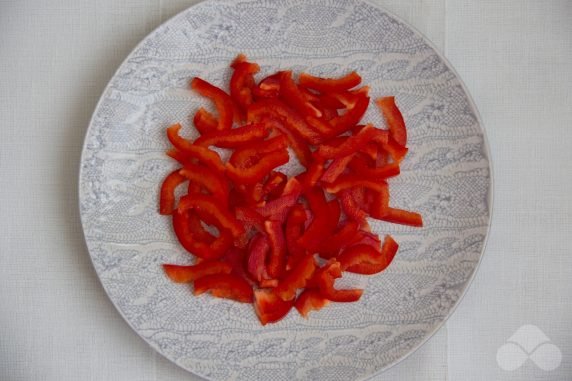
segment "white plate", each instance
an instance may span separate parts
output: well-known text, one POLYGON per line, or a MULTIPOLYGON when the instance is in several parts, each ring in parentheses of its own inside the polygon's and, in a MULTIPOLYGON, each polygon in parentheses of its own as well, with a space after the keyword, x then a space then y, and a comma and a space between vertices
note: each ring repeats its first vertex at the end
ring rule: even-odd
MULTIPOLYGON (((479 263, 489 225, 492 189, 487 146, 477 112, 462 83, 445 59, 416 31, 371 2, 355 0, 283 1, 251 0, 237 2, 208 0, 180 13, 145 38, 119 68, 100 99, 86 136, 80 175, 80 207, 86 242, 99 278, 113 303, 132 328, 160 353, 187 370, 211 380, 337 380, 364 379, 398 362, 425 342, 445 321, 467 288, 479 263), (190 258, 176 241, 169 220, 157 213, 159 183, 175 164, 163 154, 168 147, 164 128, 179 121, 190 131, 189 115, 206 102, 188 91, 189 78, 198 75, 219 85, 229 83, 229 61, 242 51, 261 65, 264 73, 287 67, 333 77, 356 69, 371 88, 372 96, 395 95, 408 125, 410 152, 402 167, 402 175, 390 182, 393 205, 422 212, 426 226, 421 230, 378 222, 371 225, 377 233, 391 233, 402 246, 392 266, 380 275, 356 280, 367 287, 360 303, 336 304, 315 313, 307 321, 294 312, 281 322, 261 327, 251 306, 205 296, 193 297, 186 286, 170 282, 162 272, 161 263, 190 263, 190 258)), ((381 126, 383 122, 374 106, 364 118, 381 126)))

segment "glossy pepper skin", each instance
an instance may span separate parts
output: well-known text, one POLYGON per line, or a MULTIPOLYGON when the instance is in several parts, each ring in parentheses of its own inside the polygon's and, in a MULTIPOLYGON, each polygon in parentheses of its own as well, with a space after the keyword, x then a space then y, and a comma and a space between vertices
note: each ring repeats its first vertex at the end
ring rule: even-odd
POLYGON ((269 323, 273 323, 278 321, 285 317, 294 305, 294 300, 285 301, 278 296, 274 291, 265 289, 260 289, 253 292, 255 300, 254 305, 255 311, 262 325, 265 325, 269 323))
POLYGON ((231 97, 221 89, 195 76, 191 82, 191 88, 199 94, 207 98, 211 99, 214 103, 218 113, 218 121, 216 129, 220 131, 231 129, 234 118, 234 105, 231 97))
POLYGON ((338 78, 321 78, 305 73, 300 73, 299 80, 301 86, 322 92, 323 93, 341 91, 350 89, 360 84, 361 82, 361 78, 357 72, 353 71, 342 77, 338 78))
POLYGON ((177 283, 190 283, 203 276, 215 274, 228 274, 232 271, 232 267, 227 263, 219 261, 206 261, 194 265, 186 266, 170 264, 164 264, 163 268, 168 277, 173 281, 177 283))
POLYGON ((188 179, 179 173, 179 168, 169 174, 165 179, 162 184, 160 192, 160 206, 159 210, 160 214, 165 215, 171 215, 175 207, 175 196, 174 192, 177 187, 188 179))
POLYGON ((241 55, 232 63, 233 73, 230 82, 230 94, 235 103, 245 111, 249 105, 253 102, 253 91, 255 84, 253 75, 258 72, 259 72, 260 68, 258 64, 249 62, 247 61, 245 56, 241 55))
POLYGON ((194 294, 199 295, 209 291, 215 297, 231 299, 244 303, 251 303, 253 298, 253 291, 251 285, 245 280, 237 275, 229 274, 213 274, 201 277, 194 282, 194 294))
POLYGON ((376 103, 380 109, 388 125, 390 133, 394 140, 401 146, 406 146, 407 142, 407 133, 403 116, 395 102, 395 97, 390 96, 377 99, 376 103))

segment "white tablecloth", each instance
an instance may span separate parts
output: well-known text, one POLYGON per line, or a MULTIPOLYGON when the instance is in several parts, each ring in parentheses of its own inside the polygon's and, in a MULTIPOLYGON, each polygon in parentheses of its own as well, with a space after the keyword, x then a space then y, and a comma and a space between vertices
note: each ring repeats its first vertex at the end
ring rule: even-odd
MULTIPOLYGON (((484 260, 469 292, 445 326, 422 349, 374 380, 572 380, 572 233, 572 2, 568 0, 380 0, 381 4, 419 29, 445 53, 466 83, 482 115, 492 150, 495 186, 493 222, 484 260), (523 326, 508 347, 506 341, 523 326)), ((197 1, 191 0, 98 1, 84 0, 30 1, 0 0, 0 380, 14 381, 43 380, 199 380, 154 352, 128 327, 107 298, 93 271, 83 240, 77 206, 77 175, 83 137, 95 104, 108 80, 135 44, 166 19, 197 1)))

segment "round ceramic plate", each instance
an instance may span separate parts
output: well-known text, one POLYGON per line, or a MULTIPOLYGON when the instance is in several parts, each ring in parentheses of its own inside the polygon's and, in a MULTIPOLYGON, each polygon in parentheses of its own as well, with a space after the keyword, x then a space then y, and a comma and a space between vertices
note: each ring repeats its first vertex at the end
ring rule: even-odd
MULTIPOLYGON (((334 380, 366 379, 398 362, 425 342, 445 321, 467 288, 479 264, 489 225, 491 202, 491 175, 486 142, 476 110, 457 74, 423 36, 370 1, 348 0, 230 1, 207 0, 179 14, 147 36, 127 58, 108 85, 96 109, 85 140, 80 173, 80 206, 85 239, 98 275, 108 295, 128 324, 156 350, 190 372, 212 380, 334 380), (304 319, 294 312, 275 325, 260 326, 252 306, 206 296, 193 297, 188 286, 170 282, 162 272, 161 263, 191 264, 191 258, 179 245, 173 233, 170 219, 157 214, 159 182, 176 166, 165 154, 168 144, 164 130, 172 123, 181 122, 189 136, 193 136, 189 115, 206 102, 189 91, 189 79, 197 75, 219 85, 229 83, 229 62, 241 51, 262 66, 262 74, 284 68, 335 77, 356 69, 371 88, 372 98, 394 94, 406 118, 410 151, 402 166, 402 175, 389 182, 394 206, 422 212, 426 227, 418 229, 371 221, 375 233, 391 233, 401 245, 398 255, 387 271, 373 277, 349 277, 349 281, 367 289, 359 303, 334 304, 304 319)), ((382 127, 383 121, 373 106, 364 118, 382 127)))

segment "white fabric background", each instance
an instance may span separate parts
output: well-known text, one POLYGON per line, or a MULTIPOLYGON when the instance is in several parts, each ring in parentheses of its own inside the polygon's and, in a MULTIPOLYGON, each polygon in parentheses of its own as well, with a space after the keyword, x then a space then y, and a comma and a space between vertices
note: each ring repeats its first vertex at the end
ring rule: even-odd
MULTIPOLYGON (((116 69, 136 43, 167 18, 197 2, 193 0, 95 1, 87 0, 0 0, 0 381, 53 380, 199 380, 157 354, 126 325, 107 298, 93 271, 83 240, 77 206, 77 176, 83 136, 99 96, 116 69)), ((492 150, 495 186, 493 223, 484 259, 472 287, 450 320, 428 343, 410 357, 374 380, 572 380, 572 248, 569 240, 572 230, 572 1, 562 0, 380 0, 381 4, 419 29, 449 58, 469 88, 482 115, 492 150), (496 361, 497 349, 523 324, 537 324, 564 355, 560 367, 550 372, 539 369, 530 361, 512 373, 499 368, 496 361)))

